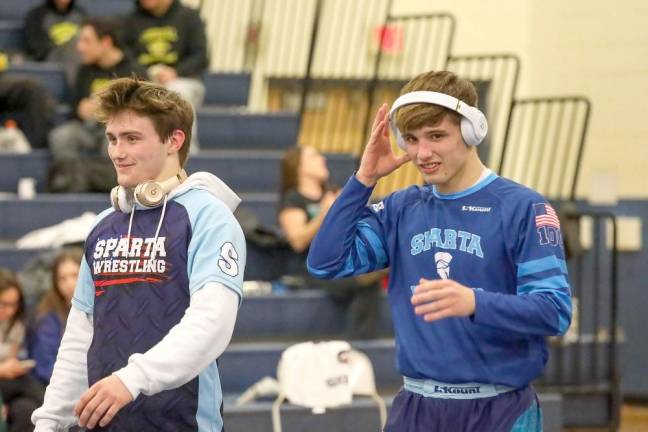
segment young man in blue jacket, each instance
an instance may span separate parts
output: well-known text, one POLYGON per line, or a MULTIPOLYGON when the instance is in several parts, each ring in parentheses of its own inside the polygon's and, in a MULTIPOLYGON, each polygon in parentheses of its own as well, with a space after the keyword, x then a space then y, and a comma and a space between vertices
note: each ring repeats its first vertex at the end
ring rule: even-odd
POLYGON ((188 155, 193 115, 190 105, 177 94, 161 86, 129 78, 121 78, 113 81, 98 94, 97 120, 105 123, 109 155, 115 168, 118 184, 111 194, 112 207, 99 214, 86 240, 84 254, 68 320, 44 403, 32 416, 37 432, 66 430, 73 425, 104 431, 223 431, 222 394, 217 360, 229 343, 242 296, 242 286, 246 255, 244 235, 232 213, 241 200, 213 174, 199 172, 187 177, 183 169, 188 155))
POLYGON ((538 193, 492 172, 479 159, 476 147, 485 137, 488 123, 477 107, 477 94, 472 83, 446 71, 423 73, 407 83, 389 113, 385 104, 379 109, 358 171, 352 176, 330 210, 310 248, 308 266, 313 275, 331 279, 390 267, 388 294, 394 323, 396 344, 396 364, 405 384, 395 399, 384 431, 542 431, 541 412, 531 382, 542 374, 548 356, 544 336, 565 334, 571 319, 571 301, 559 222, 551 205, 538 193), (426 184, 397 191, 369 208, 367 202, 377 181, 409 161, 415 164, 426 184), (389 137, 390 126, 405 154, 398 156, 392 152, 389 137))

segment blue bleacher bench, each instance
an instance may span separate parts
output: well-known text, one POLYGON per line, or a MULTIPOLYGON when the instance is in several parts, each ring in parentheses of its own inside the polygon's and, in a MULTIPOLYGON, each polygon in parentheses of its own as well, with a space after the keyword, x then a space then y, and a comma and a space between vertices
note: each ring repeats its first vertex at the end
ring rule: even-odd
MULTIPOLYGON (((109 206, 109 194, 38 194, 35 199, 27 200, 21 200, 14 196, 5 197, 0 200, 0 239, 16 239, 29 232, 39 228, 50 226, 71 218, 76 217, 87 211, 98 213, 109 206)), ((243 200, 241 207, 255 214, 263 224, 276 225, 277 203, 277 194, 271 193, 241 194, 243 200)))
POLYGON ((10 76, 20 76, 32 78, 40 82, 59 103, 69 102, 71 95, 66 78, 63 66, 57 63, 39 62, 26 62, 22 63, 12 63, 5 73, 10 76))
POLYGON ((21 52, 23 45, 22 38, 23 40, 22 31, 22 22, 0 19, 0 52, 14 53, 15 52, 21 52))
POLYGON ((299 127, 299 120, 296 113, 251 113, 238 110, 224 109, 212 109, 204 108, 199 110, 197 114, 198 126, 198 132, 201 149, 238 150, 284 150, 296 146, 299 127))
POLYGON ((12 20, 16 22, 22 23, 29 10, 44 3, 44 0, 19 0, 15 1, 7 0, 2 0, 0 3, 0 19, 7 20, 12 20))
MULTIPOLYGON (((279 190, 280 176, 280 165, 284 152, 279 150, 261 151, 226 151, 205 150, 189 158, 187 166, 188 173, 203 171, 210 172, 218 176, 230 186, 237 193, 263 192, 275 193, 279 190)), ((37 191, 42 192, 46 191, 46 176, 50 158, 48 150, 35 150, 31 153, 22 155, 14 154, 0 154, 0 192, 16 192, 19 178, 30 177, 36 179, 37 191)), ((337 185, 343 185, 357 167, 357 159, 354 155, 342 154, 326 154, 331 177, 330 182, 337 185)))
POLYGON ((249 73, 230 73, 208 72, 203 76, 203 80, 206 90, 205 97, 203 105, 235 106, 247 106, 251 77, 249 73))
MULTIPOLYGON (((276 376, 276 370, 278 362, 282 353, 292 343, 280 342, 256 342, 252 343, 232 343, 219 359, 219 368, 223 393, 241 393, 262 378, 266 376, 276 376)), ((350 342, 354 348, 366 354, 371 360, 376 378, 376 385, 380 391, 394 391, 402 386, 402 379, 394 367, 394 352, 395 348, 393 339, 379 339, 367 341, 354 341, 350 342)))

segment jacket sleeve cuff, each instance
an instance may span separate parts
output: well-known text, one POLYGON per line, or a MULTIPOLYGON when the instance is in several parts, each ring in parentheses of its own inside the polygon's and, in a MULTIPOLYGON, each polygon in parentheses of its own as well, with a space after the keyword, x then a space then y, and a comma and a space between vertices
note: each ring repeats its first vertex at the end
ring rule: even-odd
POLYGON ((481 289, 473 289, 475 297, 475 309, 472 315, 469 317, 470 321, 476 324, 485 324, 485 320, 484 318, 486 314, 487 305, 489 302, 488 293, 481 289))
POLYGON ((59 424, 57 421, 49 419, 39 419, 35 424, 34 432, 57 432, 59 429, 59 424))
POLYGON ((134 401, 147 387, 147 378, 138 366, 131 362, 126 366, 112 374, 117 376, 128 390, 134 401))

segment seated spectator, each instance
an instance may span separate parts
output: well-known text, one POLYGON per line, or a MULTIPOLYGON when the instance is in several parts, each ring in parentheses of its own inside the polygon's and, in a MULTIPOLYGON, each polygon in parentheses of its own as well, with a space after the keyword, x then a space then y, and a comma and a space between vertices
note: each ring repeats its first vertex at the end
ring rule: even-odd
POLYGON ((85 11, 75 4, 75 0, 45 0, 43 4, 32 9, 27 13, 23 29, 25 53, 34 60, 59 62, 65 65, 67 78, 71 82, 78 64, 78 59, 74 52, 74 44, 82 21, 85 16, 85 11))
POLYGON ((0 393, 3 403, 8 407, 7 420, 10 431, 32 431, 31 414, 43 401, 43 389, 36 379, 29 374, 31 367, 22 365, 19 358, 24 340, 25 330, 23 321, 24 313, 24 303, 20 284, 13 273, 4 269, 0 269, 0 393))
POLYGON ((13 121, 26 137, 29 142, 31 148, 47 148, 47 135, 51 127, 55 110, 55 103, 45 88, 38 82, 32 78, 8 76, 2 72, 9 66, 8 56, 0 51, 0 125, 4 125, 8 121, 13 121))
POLYGON ((306 259, 310 244, 337 195, 327 184, 329 173, 324 156, 312 147, 297 147, 288 151, 282 160, 281 179, 281 200, 278 218, 279 224, 295 254, 294 266, 288 271, 303 281, 304 288, 324 289, 334 301, 347 306, 349 310, 349 322, 345 337, 355 339, 376 337, 378 330, 380 290, 379 280, 381 275, 375 274, 360 278, 356 277, 329 281, 317 279, 310 276, 306 268, 306 259))
POLYGON ((115 34, 115 24, 111 19, 91 18, 83 21, 77 45, 82 64, 75 79, 73 106, 74 118, 51 131, 49 139, 53 162, 49 177, 49 189, 53 192, 105 192, 110 190, 116 182, 113 166, 107 155, 107 143, 104 133, 104 126, 95 121, 94 116, 96 104, 92 98, 92 94, 103 87, 113 78, 129 76, 133 74, 144 75, 144 70, 121 49, 115 34))
MULTIPOLYGON (((177 92, 192 105, 195 111, 202 105, 205 89, 201 78, 208 65, 206 36, 204 26, 199 14, 196 10, 182 5, 179 0, 138 0, 136 9, 124 23, 124 38, 126 46, 133 50, 137 61, 147 69, 151 80, 177 92)), ((197 135, 194 122, 191 147, 192 151, 197 150, 197 135)))
POLYGON ((52 269, 52 287, 43 298, 37 308, 34 320, 29 330, 28 345, 29 356, 37 362, 32 374, 45 385, 49 383, 70 308, 82 258, 83 252, 81 248, 70 248, 62 251, 55 260, 52 269))

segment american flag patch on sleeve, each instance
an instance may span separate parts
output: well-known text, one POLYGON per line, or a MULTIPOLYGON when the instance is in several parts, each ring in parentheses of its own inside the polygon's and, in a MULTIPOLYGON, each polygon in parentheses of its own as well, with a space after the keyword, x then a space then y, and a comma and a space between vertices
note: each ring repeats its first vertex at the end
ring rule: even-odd
POLYGON ((545 226, 554 227, 560 229, 560 223, 557 215, 554 209, 549 204, 543 203, 534 204, 534 206, 536 227, 540 227, 545 226))

